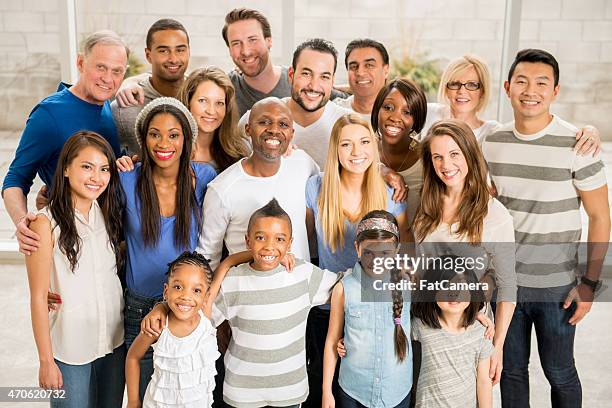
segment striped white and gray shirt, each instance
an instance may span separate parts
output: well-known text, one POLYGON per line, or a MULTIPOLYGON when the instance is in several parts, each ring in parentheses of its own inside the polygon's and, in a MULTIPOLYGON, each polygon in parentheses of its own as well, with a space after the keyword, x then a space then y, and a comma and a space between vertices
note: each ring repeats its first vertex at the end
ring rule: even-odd
POLYGON ((517 249, 516 260, 517 282, 519 286, 540 288, 562 286, 574 282, 577 263, 577 244, 581 239, 580 191, 590 191, 601 187, 606 184, 603 162, 597 157, 577 155, 573 148, 576 142, 575 136, 578 129, 555 115, 548 126, 536 134, 524 135, 517 132, 512 122, 503 126, 484 140, 482 147, 484 157, 488 163, 491 177, 497 189, 498 199, 509 211, 513 218, 517 249))
POLYGON ((299 260, 291 273, 280 265, 272 271, 256 271, 246 263, 230 269, 222 284, 221 289, 213 307, 213 322, 217 325, 228 319, 232 332, 232 337, 224 359, 226 372, 223 388, 224 401, 235 407, 289 406, 303 402, 309 393, 306 369, 305 342, 306 323, 310 308, 328 301, 333 285, 343 276, 299 260))

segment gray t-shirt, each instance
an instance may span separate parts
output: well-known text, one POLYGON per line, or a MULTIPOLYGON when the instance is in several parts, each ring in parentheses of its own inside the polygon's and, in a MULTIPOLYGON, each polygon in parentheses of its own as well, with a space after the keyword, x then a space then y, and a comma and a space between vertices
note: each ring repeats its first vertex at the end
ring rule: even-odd
POLYGON ((419 318, 411 319, 412 338, 420 342, 422 351, 422 359, 416 394, 416 408, 456 407, 469 408, 478 408, 476 387, 477 369, 479 362, 491 356, 493 349, 492 342, 484 338, 485 329, 477 320, 462 333, 452 333, 442 329, 435 329, 425 325, 419 318))
POLYGON ((135 154, 140 155, 140 149, 135 132, 135 125, 136 119, 141 110, 150 102, 155 99, 162 96, 151 84, 150 79, 150 75, 141 75, 138 84, 143 88, 144 94, 144 104, 140 105, 131 106, 123 108, 119 107, 115 99, 111 104, 111 109, 116 126, 118 135, 121 154, 131 156, 135 154))
POLYGON ((236 100, 240 116, 244 115, 246 111, 250 110, 253 104, 260 100, 270 96, 281 98, 287 97, 291 95, 291 87, 288 80, 288 67, 283 66, 281 69, 281 75, 275 87, 268 93, 264 93, 256 90, 247 84, 242 73, 235 70, 230 71, 228 74, 234 86, 236 94, 236 100))

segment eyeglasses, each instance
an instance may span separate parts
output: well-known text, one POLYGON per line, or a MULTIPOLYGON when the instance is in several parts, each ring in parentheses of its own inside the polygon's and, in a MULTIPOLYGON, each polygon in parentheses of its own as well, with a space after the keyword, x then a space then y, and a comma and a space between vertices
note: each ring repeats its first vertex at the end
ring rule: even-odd
POLYGON ((446 88, 450 90, 460 90, 463 85, 467 91, 475 91, 481 88, 481 84, 479 82, 469 81, 465 83, 463 83, 456 81, 452 81, 454 82, 449 82, 446 84, 446 88))

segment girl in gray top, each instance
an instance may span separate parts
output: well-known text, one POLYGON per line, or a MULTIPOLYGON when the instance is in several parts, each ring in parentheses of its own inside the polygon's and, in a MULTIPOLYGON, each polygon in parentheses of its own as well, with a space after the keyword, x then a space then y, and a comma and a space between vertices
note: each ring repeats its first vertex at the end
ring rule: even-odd
POLYGON ((484 337, 485 328, 475 320, 482 305, 484 296, 475 274, 469 269, 460 274, 454 266, 461 258, 453 256, 445 256, 440 263, 434 263, 432 268, 427 271, 417 286, 422 289, 413 300, 412 338, 421 343, 422 356, 420 372, 416 388, 416 407, 444 407, 481 408, 492 407, 492 379, 488 376, 493 348, 492 342, 484 337))

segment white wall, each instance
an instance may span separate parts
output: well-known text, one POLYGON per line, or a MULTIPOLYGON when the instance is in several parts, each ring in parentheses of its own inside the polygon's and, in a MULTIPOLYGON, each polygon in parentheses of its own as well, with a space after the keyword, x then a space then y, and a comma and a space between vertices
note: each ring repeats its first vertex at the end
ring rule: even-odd
MULTIPOLYGON (((505 0, 295 0, 295 44, 316 35, 333 41, 342 55, 347 42, 356 37, 370 37, 385 42, 394 58, 407 51, 414 53, 428 52, 430 57, 439 59, 442 67, 451 59, 468 52, 480 55, 488 61, 491 67, 496 88, 501 84, 499 70, 505 0)), ((590 123, 599 127, 603 137, 612 140, 612 121, 606 119, 612 107, 612 0, 540 0, 523 2, 520 47, 544 47, 558 58, 561 68, 561 94, 553 109, 566 119, 579 125, 590 123)), ((144 62, 144 37, 149 26, 159 17, 172 17, 182 21, 190 33, 192 44, 191 68, 212 63, 228 70, 232 65, 220 34, 224 16, 231 8, 244 5, 261 10, 271 20, 274 42, 271 55, 276 63, 290 64, 289 56, 282 56, 282 0, 227 1, 217 0, 132 0, 128 2, 116 0, 77 0, 78 33, 83 36, 97 29, 110 28, 121 34, 144 62)), ((0 5, 0 106, 0 129, 21 129, 30 110, 37 101, 53 91, 59 78, 59 51, 58 0, 1 0, 0 5)), ((498 103, 494 99, 484 116, 494 117, 498 103)), ((340 60, 337 81, 345 81, 347 75, 340 60)))

